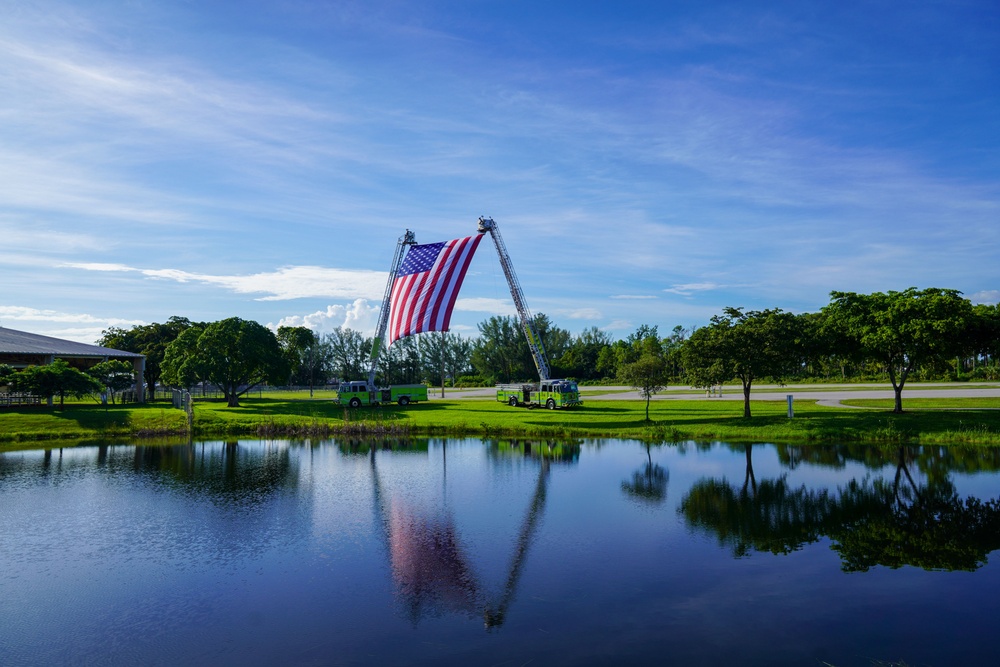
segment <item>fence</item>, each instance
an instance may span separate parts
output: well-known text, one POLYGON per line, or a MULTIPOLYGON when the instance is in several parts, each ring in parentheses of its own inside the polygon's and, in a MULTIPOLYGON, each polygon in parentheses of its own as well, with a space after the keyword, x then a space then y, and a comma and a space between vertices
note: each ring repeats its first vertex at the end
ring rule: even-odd
POLYGON ((33 405, 41 405, 43 399, 39 396, 23 393, 5 393, 0 393, 0 407, 28 406, 33 405))

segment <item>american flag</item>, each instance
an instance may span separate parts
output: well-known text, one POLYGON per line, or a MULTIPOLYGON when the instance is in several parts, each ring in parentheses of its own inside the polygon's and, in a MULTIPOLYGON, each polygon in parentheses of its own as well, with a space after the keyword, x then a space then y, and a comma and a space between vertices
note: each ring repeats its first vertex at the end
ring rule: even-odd
POLYGON ((483 235, 478 235, 444 242, 410 246, 394 282, 391 294, 388 344, 392 344, 397 339, 414 334, 429 331, 447 331, 455 301, 469 265, 483 235))

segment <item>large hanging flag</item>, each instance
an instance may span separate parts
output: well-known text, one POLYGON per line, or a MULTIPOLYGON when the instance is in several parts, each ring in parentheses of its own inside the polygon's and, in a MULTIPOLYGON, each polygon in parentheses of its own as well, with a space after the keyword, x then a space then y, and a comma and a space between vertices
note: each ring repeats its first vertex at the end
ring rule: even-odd
POLYGON ((410 246, 394 281, 391 296, 388 344, 392 344, 397 339, 414 334, 429 331, 447 331, 455 301, 473 255, 483 236, 477 235, 445 242, 410 246))

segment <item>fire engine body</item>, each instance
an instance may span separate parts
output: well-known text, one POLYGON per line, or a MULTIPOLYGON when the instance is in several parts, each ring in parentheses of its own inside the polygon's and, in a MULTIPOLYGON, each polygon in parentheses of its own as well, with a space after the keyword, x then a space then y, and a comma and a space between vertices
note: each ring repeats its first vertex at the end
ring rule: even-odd
POLYGON ((540 378, 540 383, 497 384, 496 400, 515 407, 545 407, 552 409, 582 405, 577 384, 574 380, 551 379, 549 365, 542 341, 535 327, 534 322, 525 302, 522 290, 513 269, 512 263, 496 223, 490 218, 481 217, 478 222, 478 233, 483 234, 489 233, 494 243, 517 310, 523 332, 525 336, 540 378))
POLYGON ((428 400, 428 390, 426 385, 417 384, 395 385, 380 388, 375 385, 375 377, 378 359, 384 346, 383 342, 388 324, 392 287, 402 265, 405 247, 417 244, 413 231, 406 230, 403 236, 399 238, 389 275, 371 351, 369 372, 367 381, 345 381, 339 386, 337 400, 339 404, 353 408, 395 402, 402 406, 415 402, 428 400))

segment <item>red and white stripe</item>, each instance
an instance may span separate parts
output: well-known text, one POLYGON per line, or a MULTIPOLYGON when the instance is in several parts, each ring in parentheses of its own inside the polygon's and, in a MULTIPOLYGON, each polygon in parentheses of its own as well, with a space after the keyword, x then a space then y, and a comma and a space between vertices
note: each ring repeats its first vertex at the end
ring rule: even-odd
POLYGON ((448 331, 452 311, 459 291, 472 258, 483 236, 477 235, 446 242, 429 271, 399 277, 394 281, 390 301, 389 344, 402 337, 428 331, 448 331))

